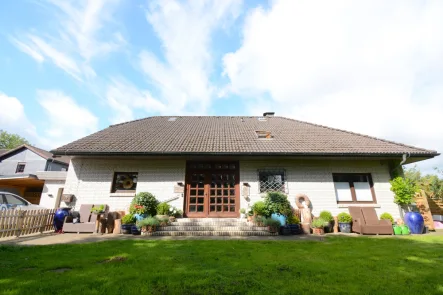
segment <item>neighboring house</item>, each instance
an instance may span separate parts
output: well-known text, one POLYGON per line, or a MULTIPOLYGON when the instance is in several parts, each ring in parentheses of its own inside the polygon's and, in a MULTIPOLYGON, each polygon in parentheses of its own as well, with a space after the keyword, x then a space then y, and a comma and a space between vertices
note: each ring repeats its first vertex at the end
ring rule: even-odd
POLYGON ((30 145, 25 144, 8 151, 0 155, 0 191, 8 191, 22 196, 32 203, 39 204, 40 200, 40 196, 44 185, 44 180, 37 178, 37 172, 42 171, 67 171, 69 165, 70 157, 65 157, 53 158, 52 153, 30 145))
POLYGON ((272 113, 265 113, 263 117, 152 117, 115 125, 51 151, 57 156, 73 156, 67 175, 64 193, 76 195, 76 209, 81 204, 108 204, 111 210, 125 210, 136 193, 147 191, 153 193, 161 201, 166 201, 183 210, 187 217, 238 217, 241 208, 246 208, 259 200, 264 193, 273 190, 286 193, 294 206, 297 194, 306 194, 311 200, 314 215, 318 215, 321 210, 329 210, 335 215, 354 205, 375 207, 378 213, 389 212, 395 217, 399 216, 398 206, 394 204, 389 182, 395 171, 401 172, 401 165, 431 158, 439 154, 435 151, 423 149, 363 135, 282 117, 274 117, 272 113))

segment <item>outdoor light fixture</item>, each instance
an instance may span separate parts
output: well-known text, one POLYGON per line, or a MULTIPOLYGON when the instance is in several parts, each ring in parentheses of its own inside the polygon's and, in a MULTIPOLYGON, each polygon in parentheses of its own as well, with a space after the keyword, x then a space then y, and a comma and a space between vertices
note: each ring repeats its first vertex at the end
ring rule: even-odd
POLYGON ((177 182, 177 185, 182 186, 184 186, 184 183, 182 182, 177 182))

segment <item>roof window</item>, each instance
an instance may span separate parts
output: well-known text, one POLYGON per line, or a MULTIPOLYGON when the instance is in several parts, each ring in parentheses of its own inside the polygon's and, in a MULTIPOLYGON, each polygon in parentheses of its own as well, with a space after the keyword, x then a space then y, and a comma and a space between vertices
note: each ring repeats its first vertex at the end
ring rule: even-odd
POLYGON ((256 134, 259 139, 272 139, 273 137, 270 131, 256 131, 256 134))
POLYGON ((178 118, 175 117, 171 117, 167 120, 171 122, 177 121, 175 120, 178 118))
POLYGON ((264 122, 262 121, 267 121, 267 118, 265 117, 258 117, 258 121, 264 122))

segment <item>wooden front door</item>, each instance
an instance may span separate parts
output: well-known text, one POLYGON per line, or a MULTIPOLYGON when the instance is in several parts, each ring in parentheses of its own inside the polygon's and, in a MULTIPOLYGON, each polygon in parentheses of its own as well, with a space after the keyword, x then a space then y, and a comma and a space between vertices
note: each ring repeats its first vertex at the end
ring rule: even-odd
POLYGON ((186 188, 185 211, 186 217, 200 218, 209 217, 239 217, 240 198, 239 185, 239 171, 238 162, 188 162, 186 173, 186 188))

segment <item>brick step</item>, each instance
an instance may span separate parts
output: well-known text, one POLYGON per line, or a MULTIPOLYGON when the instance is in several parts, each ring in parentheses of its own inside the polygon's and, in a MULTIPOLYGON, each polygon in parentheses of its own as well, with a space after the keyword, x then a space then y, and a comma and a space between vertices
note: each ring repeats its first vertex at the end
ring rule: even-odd
POLYGON ((267 231, 267 227, 249 226, 184 226, 178 225, 180 226, 162 226, 158 228, 158 231, 231 231, 267 231))
POLYGON ((275 233, 271 233, 267 231, 157 231, 153 233, 149 233, 146 235, 157 236, 275 236, 279 234, 275 233))
POLYGON ((238 222, 220 221, 216 221, 210 222, 212 221, 204 222, 198 221, 200 222, 173 222, 172 221, 171 226, 250 226, 248 223, 244 222, 238 222))

